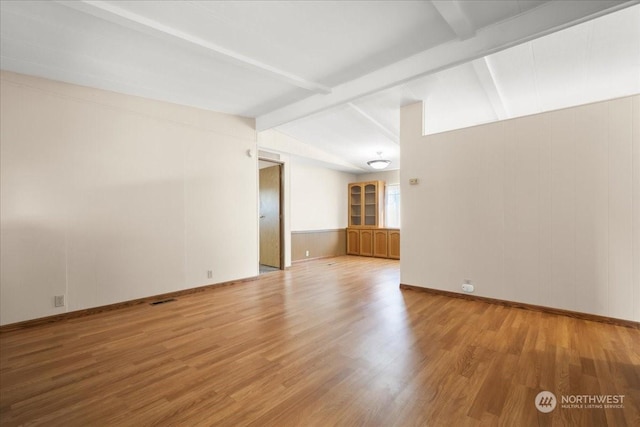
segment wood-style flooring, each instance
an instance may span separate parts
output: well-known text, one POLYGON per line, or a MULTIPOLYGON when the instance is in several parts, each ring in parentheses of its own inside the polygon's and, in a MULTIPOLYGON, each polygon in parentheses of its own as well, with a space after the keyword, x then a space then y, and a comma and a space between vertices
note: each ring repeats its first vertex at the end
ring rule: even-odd
POLYGON ((95 426, 428 426, 640 426, 640 330, 513 308, 399 289, 399 262, 390 260, 358 257, 341 257, 296 264, 292 269, 262 275, 258 280, 179 297, 176 301, 154 306, 145 304, 0 334, 0 425, 95 426), (537 411, 533 399, 542 390, 554 392, 558 400, 563 395, 624 395, 624 408, 561 408, 547 414, 537 411))

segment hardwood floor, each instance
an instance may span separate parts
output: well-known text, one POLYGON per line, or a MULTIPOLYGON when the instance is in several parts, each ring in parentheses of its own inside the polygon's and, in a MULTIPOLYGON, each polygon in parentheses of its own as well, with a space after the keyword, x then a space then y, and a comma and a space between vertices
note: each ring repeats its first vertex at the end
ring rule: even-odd
POLYGON ((0 425, 87 425, 345 426, 467 426, 490 425, 519 426, 640 426, 640 330, 400 289, 398 261, 343 256, 298 264, 291 269, 261 276, 258 280, 185 296, 167 304, 134 306, 84 317, 0 334, 0 425), (561 403, 549 414, 538 412, 533 401, 540 390, 552 391, 556 397, 582 395, 624 395, 623 408, 561 408, 561 403))

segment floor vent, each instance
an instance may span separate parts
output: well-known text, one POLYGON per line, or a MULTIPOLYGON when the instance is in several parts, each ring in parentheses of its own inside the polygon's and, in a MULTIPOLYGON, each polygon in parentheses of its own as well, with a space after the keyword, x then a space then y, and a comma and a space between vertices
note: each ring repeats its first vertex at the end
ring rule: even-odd
POLYGON ((151 301, 150 305, 158 305, 175 301, 177 300, 173 298, 169 299, 152 302, 151 301))

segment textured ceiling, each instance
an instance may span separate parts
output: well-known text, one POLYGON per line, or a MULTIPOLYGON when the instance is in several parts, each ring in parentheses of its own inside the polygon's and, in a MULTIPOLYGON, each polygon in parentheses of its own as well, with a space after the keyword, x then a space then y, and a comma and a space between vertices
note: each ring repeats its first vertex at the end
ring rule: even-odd
POLYGON ((1 69, 139 96, 256 118, 258 130, 273 128, 340 159, 338 168, 355 172, 369 171, 365 163, 380 151, 392 161, 391 168, 399 168, 399 106, 419 100, 425 101, 426 132, 433 133, 640 92, 640 7, 637 1, 453 1, 321 1, 311 2, 267 1, 1 1, 1 69))

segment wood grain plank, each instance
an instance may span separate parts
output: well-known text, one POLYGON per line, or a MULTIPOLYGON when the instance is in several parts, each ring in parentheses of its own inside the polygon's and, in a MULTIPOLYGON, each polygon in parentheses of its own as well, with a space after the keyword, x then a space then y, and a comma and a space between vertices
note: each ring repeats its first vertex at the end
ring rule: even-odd
POLYGON ((311 261, 251 281, 180 296, 174 303, 152 307, 143 303, 77 318, 0 332, 0 425, 202 425, 319 426, 342 425, 401 426, 450 425, 462 426, 531 425, 631 426, 640 423, 640 329, 429 293, 399 290, 399 261, 347 256, 311 261), (546 415, 535 410, 534 398, 541 389, 563 394, 625 394, 624 409, 561 409, 546 415))

